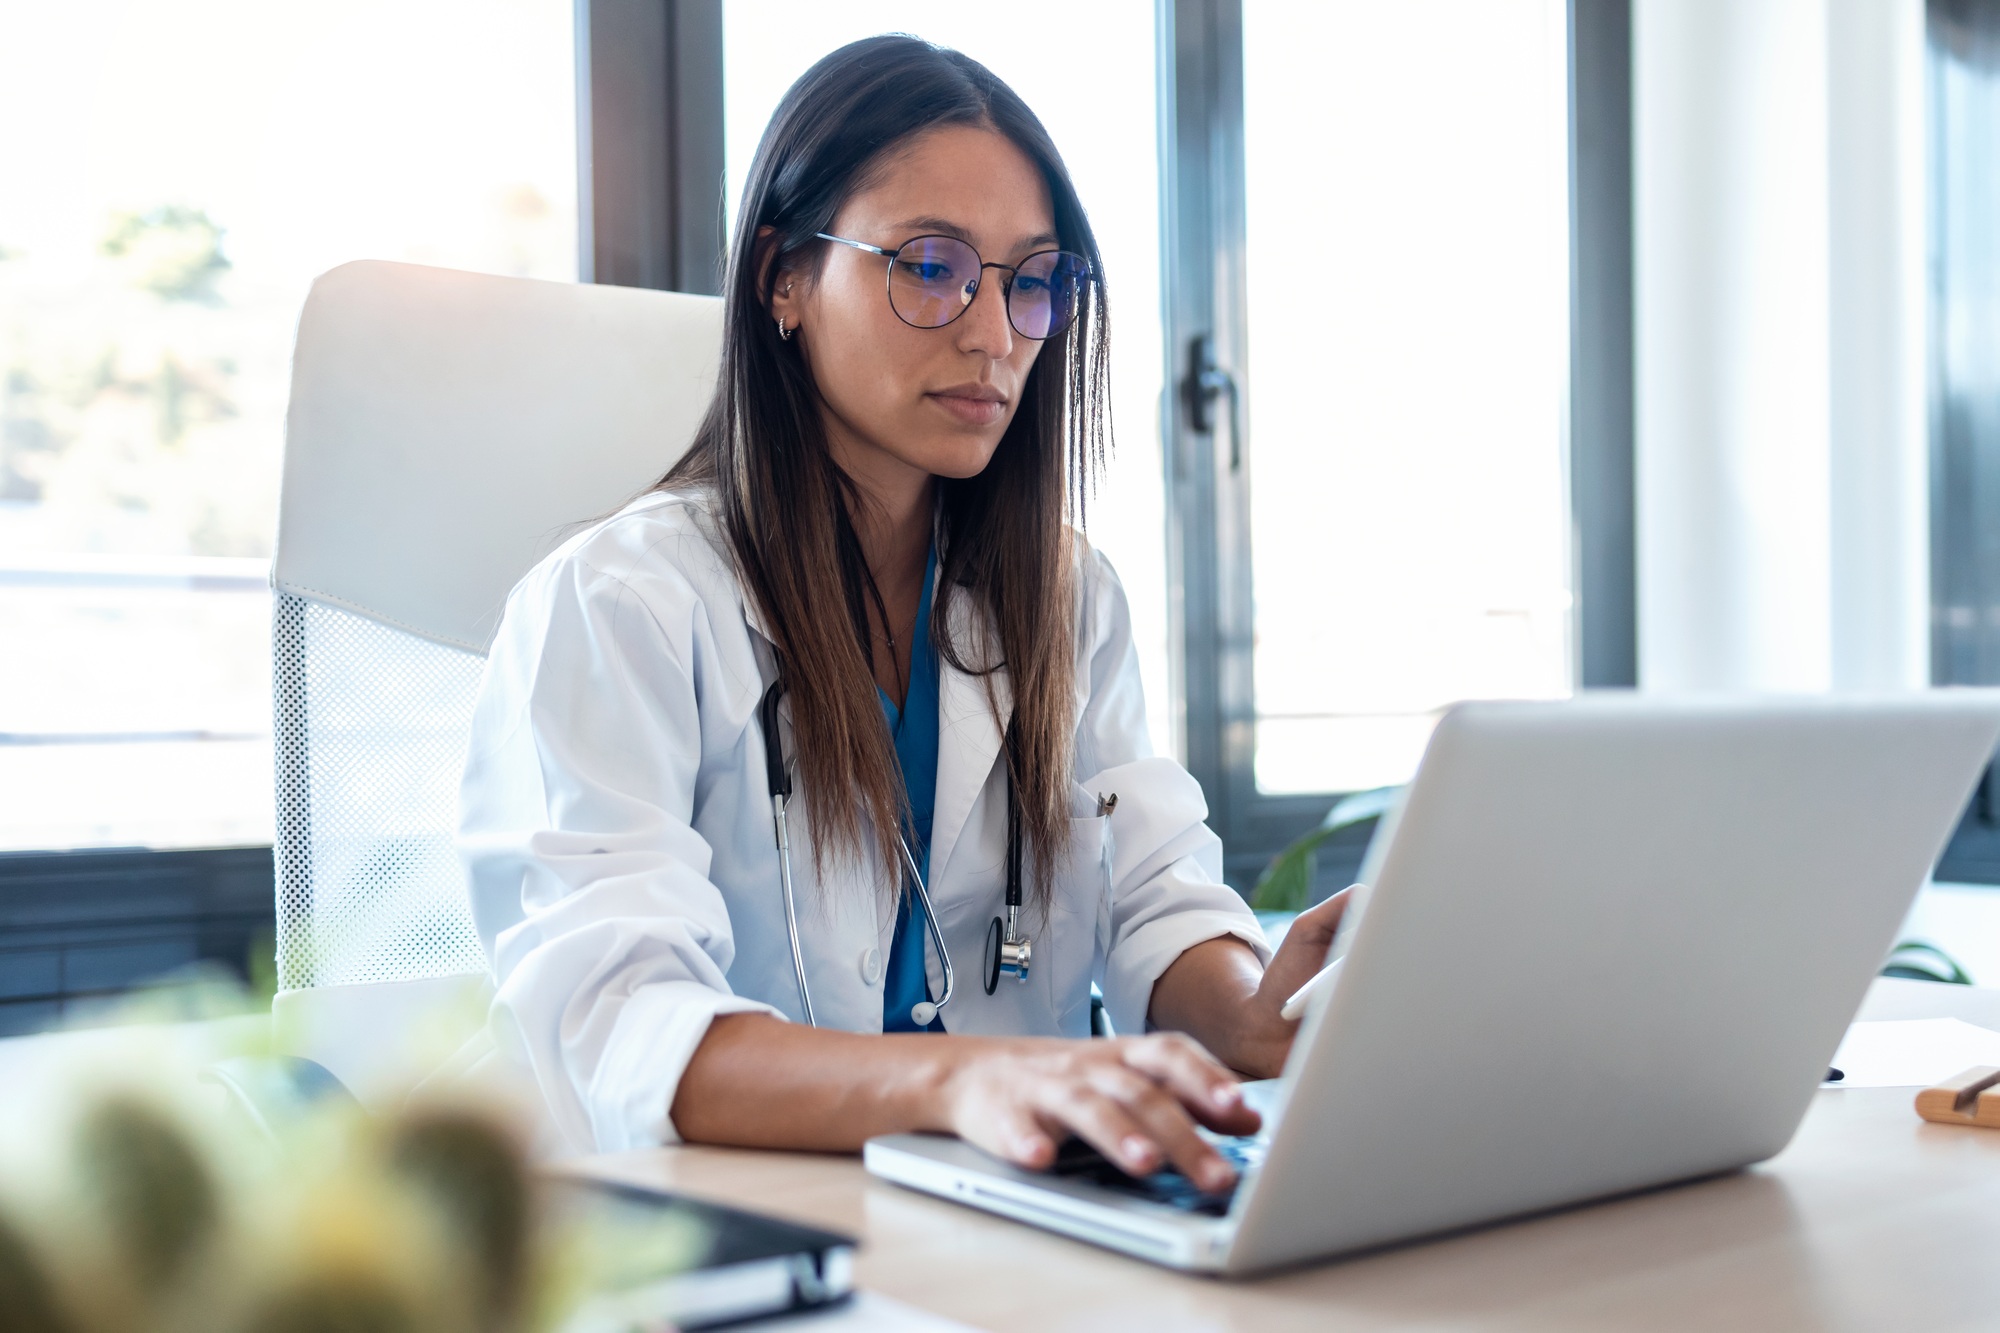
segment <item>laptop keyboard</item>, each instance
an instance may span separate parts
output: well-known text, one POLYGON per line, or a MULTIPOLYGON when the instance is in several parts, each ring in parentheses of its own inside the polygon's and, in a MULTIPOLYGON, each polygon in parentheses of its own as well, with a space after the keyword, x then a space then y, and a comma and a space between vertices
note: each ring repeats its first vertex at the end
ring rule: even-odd
POLYGON ((1062 1146, 1050 1170, 1053 1175, 1086 1182, 1127 1196, 1142 1198, 1194 1214, 1219 1217, 1227 1214, 1235 1191, 1246 1173, 1262 1162, 1266 1144, 1260 1139, 1203 1135, 1238 1171, 1238 1183, 1220 1194, 1203 1191, 1179 1171, 1168 1167, 1141 1178, 1130 1175, 1081 1139, 1071 1139, 1062 1146))

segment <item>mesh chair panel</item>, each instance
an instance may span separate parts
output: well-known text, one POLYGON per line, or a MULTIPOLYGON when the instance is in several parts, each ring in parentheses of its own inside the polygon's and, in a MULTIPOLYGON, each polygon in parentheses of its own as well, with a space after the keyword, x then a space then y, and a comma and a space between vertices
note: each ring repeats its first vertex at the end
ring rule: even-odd
POLYGON ((282 592, 275 594, 273 648, 277 786, 278 971, 281 988, 394 981, 486 970, 485 957, 472 925, 462 871, 454 847, 459 788, 483 658, 392 629, 359 615, 282 592))

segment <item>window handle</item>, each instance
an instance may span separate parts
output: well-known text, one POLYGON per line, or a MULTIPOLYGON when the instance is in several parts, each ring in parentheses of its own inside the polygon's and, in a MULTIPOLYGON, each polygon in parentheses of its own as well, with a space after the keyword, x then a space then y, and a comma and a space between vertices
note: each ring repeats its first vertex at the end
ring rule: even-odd
POLYGON ((1228 400, 1230 441, 1229 466, 1232 473, 1239 471, 1241 464, 1240 394, 1236 378, 1216 361, 1212 337, 1204 332, 1190 339, 1183 390, 1191 428, 1200 434, 1213 434, 1216 426, 1213 410, 1216 399, 1226 396, 1228 400))

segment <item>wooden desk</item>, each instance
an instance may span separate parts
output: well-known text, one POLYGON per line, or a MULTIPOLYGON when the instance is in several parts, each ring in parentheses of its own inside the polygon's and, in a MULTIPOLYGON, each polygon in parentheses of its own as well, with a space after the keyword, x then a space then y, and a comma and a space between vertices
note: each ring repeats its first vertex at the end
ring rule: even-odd
MULTIPOLYGON (((857 1271, 862 1286, 981 1328, 1038 1333, 1075 1329, 1366 1329, 1409 1326, 1495 1329, 1949 1329, 2000 1326, 2000 1132, 1929 1125, 1915 1117, 1908 1089, 1821 1091, 1791 1146, 1769 1163, 1731 1176, 1245 1282, 1185 1276, 870 1179, 854 1158, 687 1148, 590 1158, 586 1169, 608 1177, 674 1188, 848 1231, 864 1238, 857 1271)), ((1914 983, 1877 983, 1863 1018, 1957 1016, 2000 1028, 2000 993, 1914 983)))

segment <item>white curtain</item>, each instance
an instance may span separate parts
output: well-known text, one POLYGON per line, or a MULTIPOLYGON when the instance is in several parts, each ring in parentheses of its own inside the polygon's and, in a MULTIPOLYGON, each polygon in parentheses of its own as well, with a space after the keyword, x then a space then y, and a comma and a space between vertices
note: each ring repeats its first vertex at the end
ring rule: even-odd
POLYGON ((1641 686, 1666 690, 1864 690, 1921 687, 1928 682, 1928 540, 1924 386, 1923 0, 1635 0, 1634 91, 1638 597, 1641 686))

